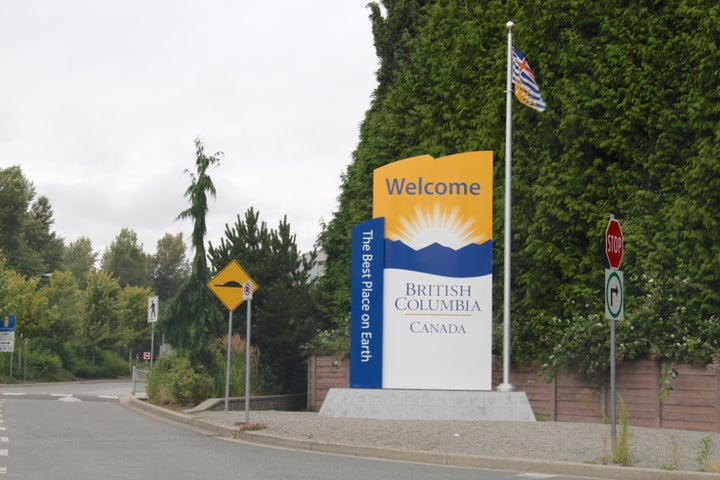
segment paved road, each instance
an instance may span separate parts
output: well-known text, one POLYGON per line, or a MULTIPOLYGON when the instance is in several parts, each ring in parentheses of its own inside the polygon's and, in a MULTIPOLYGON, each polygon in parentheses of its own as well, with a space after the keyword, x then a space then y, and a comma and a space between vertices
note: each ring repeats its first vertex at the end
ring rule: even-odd
POLYGON ((73 396, 84 397, 88 399, 95 397, 101 398, 106 397, 113 400, 117 400, 121 396, 129 394, 132 387, 131 382, 127 381, 88 381, 86 382, 52 383, 42 384, 24 384, 4 385, 0 386, 0 398, 4 397, 23 396, 41 396, 45 395, 62 396, 73 396))
POLYGON ((72 384, 51 386, 0 388, 0 441, 0 471, 6 479, 41 480, 114 479, 145 478, 173 480, 215 478, 284 480, 289 479, 335 480, 340 477, 350 480, 371 478, 409 480, 515 480, 525 478, 570 478, 566 477, 541 477, 522 474, 372 460, 256 446, 236 441, 201 435, 188 429, 134 412, 109 399, 115 390, 126 386, 112 384, 105 389, 99 384, 72 384))

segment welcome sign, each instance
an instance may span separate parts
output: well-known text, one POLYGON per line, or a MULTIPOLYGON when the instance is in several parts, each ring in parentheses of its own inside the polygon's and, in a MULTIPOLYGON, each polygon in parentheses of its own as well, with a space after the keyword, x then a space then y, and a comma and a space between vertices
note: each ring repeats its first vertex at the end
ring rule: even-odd
POLYGON ((398 161, 376 169, 374 173, 373 219, 356 226, 353 233, 351 340, 351 387, 372 388, 472 390, 491 390, 492 359, 492 152, 471 152, 435 159, 427 155, 398 161))

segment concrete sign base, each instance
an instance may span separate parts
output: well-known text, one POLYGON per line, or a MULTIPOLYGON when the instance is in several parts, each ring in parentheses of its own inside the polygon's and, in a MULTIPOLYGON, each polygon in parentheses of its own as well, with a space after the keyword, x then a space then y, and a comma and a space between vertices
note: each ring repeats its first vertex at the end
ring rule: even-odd
POLYGON ((535 418, 525 392, 462 391, 420 390, 341 388, 333 388, 328 393, 319 412, 319 416, 339 418, 354 418, 411 420, 517 421, 535 422, 535 418))

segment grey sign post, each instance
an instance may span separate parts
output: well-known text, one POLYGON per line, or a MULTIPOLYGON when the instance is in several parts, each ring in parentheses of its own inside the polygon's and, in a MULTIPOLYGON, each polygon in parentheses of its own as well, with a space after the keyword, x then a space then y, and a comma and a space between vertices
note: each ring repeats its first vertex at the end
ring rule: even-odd
POLYGON ((618 269, 624 255, 624 237, 618 221, 611 213, 605 236, 606 252, 610 268, 605 270, 605 317, 610 320, 610 377, 611 399, 610 403, 611 413, 611 444, 613 456, 615 456, 617 443, 616 412, 616 397, 615 388, 616 384, 615 359, 615 320, 624 320, 624 297, 623 272, 618 269))
POLYGON ((153 296, 148 298, 148 322, 151 323, 151 339, 150 362, 150 370, 151 372, 153 367, 154 349, 154 327, 158 317, 159 313, 159 296, 153 296))
POLYGON ((227 413, 229 409, 229 396, 230 386, 231 364, 231 356, 232 334, 233 315, 233 311, 229 309, 228 324, 227 346, 226 357, 226 380, 225 391, 224 412, 227 413))
POLYGON ((246 281, 243 285, 243 300, 247 300, 246 344, 246 363, 245 386, 245 423, 249 424, 250 387, 250 378, 251 370, 250 366, 251 358, 250 350, 251 342, 251 305, 253 294, 253 283, 250 281, 246 281))

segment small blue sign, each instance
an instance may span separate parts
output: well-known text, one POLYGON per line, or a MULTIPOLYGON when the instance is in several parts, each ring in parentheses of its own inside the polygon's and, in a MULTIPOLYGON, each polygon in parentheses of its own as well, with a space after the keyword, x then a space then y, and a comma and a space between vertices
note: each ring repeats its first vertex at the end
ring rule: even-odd
POLYGON ((379 217, 356 225, 352 230, 351 295, 350 367, 350 388, 382 388, 383 312, 383 281, 385 256, 384 217, 379 217))
POLYGON ((0 352, 14 352, 15 328, 15 314, 0 318, 0 352))
POLYGON ((15 324, 16 316, 13 314, 7 316, 0 319, 0 332, 14 332, 15 328, 15 324))

